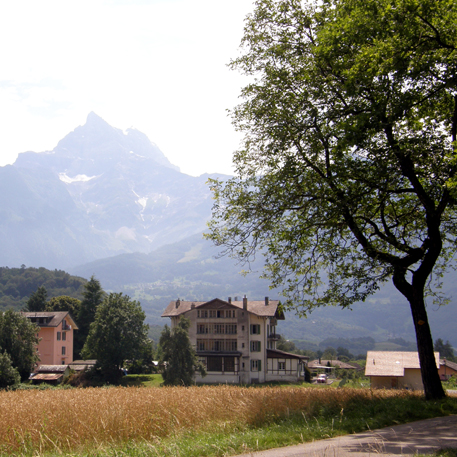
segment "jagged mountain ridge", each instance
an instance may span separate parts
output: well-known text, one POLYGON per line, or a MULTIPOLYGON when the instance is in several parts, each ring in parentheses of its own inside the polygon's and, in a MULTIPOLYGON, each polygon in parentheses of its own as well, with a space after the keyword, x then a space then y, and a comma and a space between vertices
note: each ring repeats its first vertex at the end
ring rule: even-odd
POLYGON ((0 197, 0 232, 1 236, 0 265, 18 266, 22 264, 52 268, 63 268, 123 253, 140 252, 146 253, 164 244, 172 243, 203 230, 210 215, 212 203, 209 189, 206 183, 208 175, 194 177, 182 174, 142 132, 131 129, 124 132, 111 126, 94 113, 90 113, 85 124, 65 136, 52 151, 20 153, 13 166, 0 167, 0 181, 4 191, 0 197))

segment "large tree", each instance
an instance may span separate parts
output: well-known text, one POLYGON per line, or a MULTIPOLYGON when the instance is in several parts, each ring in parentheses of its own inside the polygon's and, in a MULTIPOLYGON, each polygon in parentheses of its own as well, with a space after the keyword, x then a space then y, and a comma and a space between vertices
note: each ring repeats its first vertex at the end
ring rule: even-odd
POLYGON ((176 326, 171 330, 166 324, 160 338, 159 344, 160 362, 164 366, 163 375, 164 385, 174 385, 189 386, 193 384, 195 372, 198 371, 202 376, 206 376, 206 370, 202 363, 199 361, 195 350, 192 346, 189 336, 190 319, 185 318, 181 318, 176 326))
POLYGON ((75 341, 74 352, 76 357, 79 357, 88 335, 91 323, 95 320, 95 315, 97 307, 102 303, 105 295, 100 283, 93 275, 88 282, 84 285, 83 300, 81 301, 78 313, 75 317, 78 326, 78 330, 75 335, 75 341))
POLYGON ((82 351, 83 358, 95 358, 105 377, 115 379, 119 374, 126 360, 134 360, 141 357, 145 345, 149 344, 147 337, 148 326, 144 324, 145 316, 139 302, 132 300, 128 296, 121 293, 110 293, 97 308, 94 321, 90 326, 90 331, 82 351))
POLYGON ((12 310, 8 310, 0 315, 0 353, 7 352, 12 365, 19 373, 22 380, 27 380, 35 367, 35 363, 39 360, 36 350, 39 342, 37 335, 39 330, 35 324, 21 314, 12 310))
POLYGON ((454 0, 329 0, 306 4, 299 0, 258 0, 254 11, 246 20, 242 55, 230 64, 248 75, 250 83, 242 90, 243 102, 232 111, 235 127, 245 133, 244 145, 234 156, 237 176, 225 183, 213 181, 215 200, 209 238, 238 258, 249 260, 257 251, 265 254, 265 272, 273 287, 283 287, 288 306, 300 308, 304 314, 316 306, 331 304, 347 307, 365 299, 389 278, 409 303, 414 323, 426 399, 440 398, 445 395, 438 376, 433 353, 433 342, 426 312, 426 294, 431 278, 440 276, 454 252, 456 227, 454 190, 457 125, 457 6, 454 0))

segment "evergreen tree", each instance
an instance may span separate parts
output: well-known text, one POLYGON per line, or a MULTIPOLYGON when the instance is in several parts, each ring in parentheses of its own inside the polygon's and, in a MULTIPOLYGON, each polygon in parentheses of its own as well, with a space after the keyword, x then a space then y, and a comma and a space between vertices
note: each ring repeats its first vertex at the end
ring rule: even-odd
POLYGON ((453 348, 449 341, 447 340, 445 344, 442 339, 440 338, 439 338, 435 341, 434 345, 434 349, 435 351, 440 353, 440 358, 446 358, 451 361, 455 360, 453 348))
POLYGON ((80 304, 79 311, 75 318, 79 329, 75 333, 74 349, 75 357, 79 358, 81 356, 81 352, 89 333, 90 326, 95 319, 95 316, 97 308, 102 302, 105 295, 100 283, 93 275, 90 279, 84 286, 83 299, 80 304))
POLYGON ((164 385, 174 385, 189 386, 194 383, 194 374, 197 370, 203 377, 207 374, 204 366, 199 360, 189 338, 188 330, 190 326, 190 320, 186 318, 181 318, 178 323, 172 330, 166 325, 161 335, 159 343, 160 351, 160 361, 164 366, 164 370, 162 375, 164 380, 164 385))
POLYGON ((35 292, 31 294, 27 302, 26 306, 26 310, 30 312, 40 312, 46 310, 47 300, 47 291, 44 286, 40 286, 35 292))

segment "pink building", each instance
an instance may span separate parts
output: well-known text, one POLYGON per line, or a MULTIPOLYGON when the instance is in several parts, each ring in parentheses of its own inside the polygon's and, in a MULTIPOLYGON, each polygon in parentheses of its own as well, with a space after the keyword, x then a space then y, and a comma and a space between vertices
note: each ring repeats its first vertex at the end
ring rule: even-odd
POLYGON ((40 328, 38 336, 40 339, 37 350, 40 358, 38 365, 67 365, 73 361, 73 353, 74 331, 78 329, 76 323, 67 311, 59 311, 55 312, 27 312, 23 314, 40 328))

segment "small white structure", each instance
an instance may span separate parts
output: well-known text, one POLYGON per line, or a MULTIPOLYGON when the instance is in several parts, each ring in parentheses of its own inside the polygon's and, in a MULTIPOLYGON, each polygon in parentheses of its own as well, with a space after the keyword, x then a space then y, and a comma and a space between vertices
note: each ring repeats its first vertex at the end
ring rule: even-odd
MULTIPOLYGON (((365 376, 370 377, 371 385, 372 388, 384 388, 388 389, 397 388, 402 389, 423 390, 423 386, 420 369, 420 365, 418 352, 410 352, 368 351, 366 361, 365 376)), ((439 353, 435 352, 436 367, 439 368, 439 353)))

